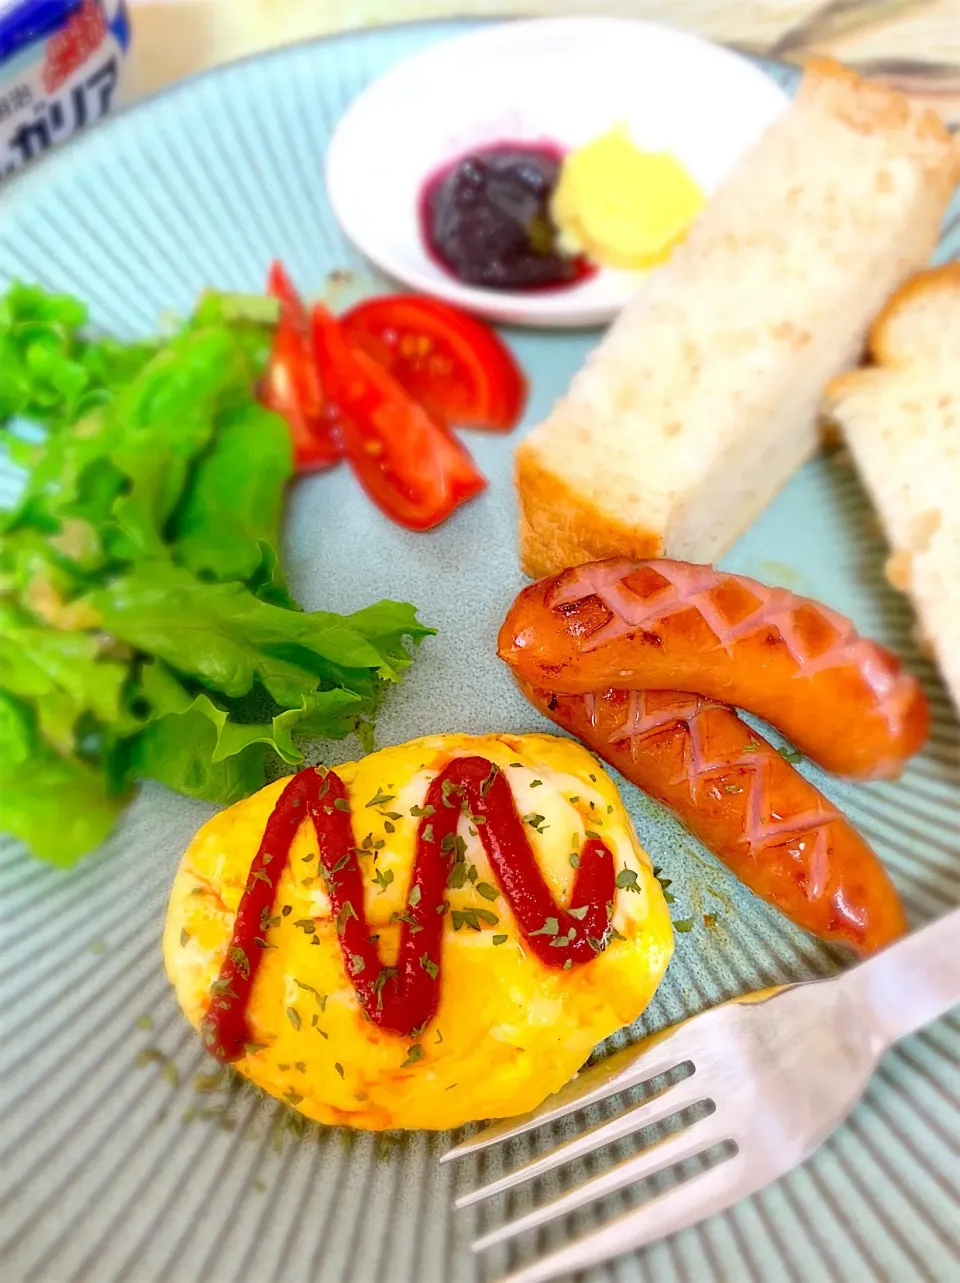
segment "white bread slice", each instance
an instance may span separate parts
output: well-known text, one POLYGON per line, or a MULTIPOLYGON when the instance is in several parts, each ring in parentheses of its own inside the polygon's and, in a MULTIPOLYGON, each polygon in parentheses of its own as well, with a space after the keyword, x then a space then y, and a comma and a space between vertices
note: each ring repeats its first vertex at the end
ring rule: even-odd
POLYGON ((828 386, 824 408, 844 436, 866 488, 878 510, 892 550, 886 573, 893 584, 910 595, 919 617, 921 630, 935 655, 954 702, 960 711, 960 262, 919 273, 896 293, 870 330, 870 355, 878 364, 841 375, 828 386))
POLYGON ((960 172, 960 151, 937 116, 912 107, 903 96, 865 81, 834 63, 819 61, 807 67, 796 101, 738 164, 667 263, 649 276, 545 421, 516 450, 522 566, 534 577, 600 557, 661 555, 702 562, 714 561, 752 521, 818 443, 817 410, 825 383, 859 358, 871 318, 898 284, 927 259, 937 240, 938 224, 960 172))

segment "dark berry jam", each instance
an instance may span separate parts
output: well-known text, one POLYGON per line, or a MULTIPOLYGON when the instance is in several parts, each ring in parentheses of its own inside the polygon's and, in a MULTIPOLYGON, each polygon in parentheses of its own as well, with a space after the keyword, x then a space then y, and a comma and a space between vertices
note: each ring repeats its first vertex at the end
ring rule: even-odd
POLYGON ((563 154, 557 147, 547 144, 501 143, 476 150, 445 167, 427 182, 421 198, 421 221, 424 238, 433 257, 463 284, 501 290, 528 290, 554 288, 575 284, 596 271, 582 255, 570 256, 559 250, 557 229, 550 216, 550 201, 559 177, 563 154))

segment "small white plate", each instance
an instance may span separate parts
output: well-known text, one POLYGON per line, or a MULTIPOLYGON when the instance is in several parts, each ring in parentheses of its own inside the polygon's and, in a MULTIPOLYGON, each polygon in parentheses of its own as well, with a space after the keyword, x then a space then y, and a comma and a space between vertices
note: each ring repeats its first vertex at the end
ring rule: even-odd
POLYGON ((326 171, 329 198, 342 227, 358 248, 385 272, 412 287, 502 322, 559 328, 606 323, 639 286, 640 273, 604 269, 575 287, 543 292, 507 292, 464 286, 431 259, 420 232, 418 204, 425 181, 446 163, 481 145, 507 141, 550 141, 567 150, 590 140, 623 121, 640 147, 670 151, 682 161, 709 195, 740 157, 785 108, 789 98, 764 72, 730 51, 674 29, 627 19, 586 17, 508 23, 489 27, 426 49, 375 81, 344 114, 330 143, 326 171))

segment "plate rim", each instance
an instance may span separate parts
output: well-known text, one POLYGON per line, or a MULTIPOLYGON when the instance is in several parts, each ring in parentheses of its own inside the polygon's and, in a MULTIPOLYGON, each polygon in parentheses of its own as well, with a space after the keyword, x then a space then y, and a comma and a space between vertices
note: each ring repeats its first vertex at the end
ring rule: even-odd
MULTIPOLYGON (((190 92, 189 88, 194 80, 204 81, 211 75, 230 72, 235 68, 250 62, 256 63, 289 55, 305 47, 324 47, 333 42, 343 40, 355 40, 362 36, 375 41, 382 32, 387 31, 392 35, 401 29, 409 29, 415 27, 440 27, 453 25, 478 26, 497 19, 424 19, 414 23, 392 23, 380 28, 350 30, 290 43, 271 50, 261 51, 197 73, 125 107, 104 121, 75 139, 73 148, 65 147, 55 149, 43 159, 47 163, 60 157, 67 180, 71 181, 75 171, 64 165, 64 156, 83 156, 87 153, 79 152, 76 145, 86 139, 88 147, 92 145, 90 140, 98 137, 101 130, 112 125, 119 125, 121 120, 155 101, 179 92, 190 92)), ((43 174, 45 181, 49 181, 49 174, 42 161, 30 166, 11 181, 8 191, 15 186, 29 194, 39 189, 30 187, 30 181, 37 182, 43 174)), ((813 1250, 802 1241, 798 1243, 788 1240, 789 1247, 784 1256, 803 1270, 808 1264, 811 1256, 816 1260, 813 1250)), ((862 1255, 857 1246, 857 1239, 848 1233, 844 1236, 857 1253, 864 1273, 861 1277, 870 1277, 870 1259, 862 1255)), ((717 1269, 717 1277, 727 1279, 733 1277, 727 1266, 726 1259, 720 1254, 717 1269)), ((2 189, 0 189, 0 225, 6 217, 8 227, 19 215, 5 214, 2 205, 2 189)), ((644 1264, 638 1277, 645 1279, 651 1277, 652 1267, 644 1264)), ((751 1247, 756 1242, 746 1223, 742 1228, 751 1247)), ((749 1261, 742 1263, 743 1274, 737 1277, 752 1277, 749 1261)), ((950 1100, 952 1109, 960 1109, 960 1096, 950 1100)), ((691 1274, 697 1279, 706 1278, 695 1265, 691 1274)), ((786 62, 786 67, 799 77, 799 69, 786 62)), ((760 59, 760 65, 776 64, 774 60, 760 59)), ((833 1277, 851 1277, 839 1269, 833 1277)), ((883 1099, 887 1102, 888 1096, 885 1091, 883 1099)), ((46 1273, 40 1277, 51 1278, 46 1273)))
MULTIPOLYGON (((120 106, 106 117, 74 134, 19 170, 0 185, 0 230, 9 218, 16 199, 29 196, 31 187, 49 179, 51 170, 71 159, 137 115, 147 112, 158 102, 191 92, 199 85, 233 73, 239 68, 280 59, 298 51, 329 47, 340 42, 375 39, 379 36, 395 37, 406 31, 438 30, 463 33, 506 24, 559 20, 548 16, 540 18, 524 15, 426 17, 350 28, 297 39, 269 48, 254 50, 233 59, 200 69, 120 106)), ((757 54, 738 46, 704 37, 698 39, 739 55, 767 70, 786 72, 793 88, 799 80, 803 70, 789 61, 757 54)), ((675 29, 671 23, 657 23, 625 17, 620 21, 633 21, 675 29)))

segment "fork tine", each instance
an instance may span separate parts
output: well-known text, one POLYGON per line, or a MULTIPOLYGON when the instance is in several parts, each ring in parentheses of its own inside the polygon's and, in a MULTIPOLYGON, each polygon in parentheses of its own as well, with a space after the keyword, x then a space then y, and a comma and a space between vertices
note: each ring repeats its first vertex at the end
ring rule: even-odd
POLYGON ((674 1069, 687 1060, 694 1043, 688 1032, 700 1017, 696 1017, 691 1021, 681 1023, 648 1041, 642 1051, 634 1045, 617 1052, 585 1070, 548 1099, 540 1108, 527 1115, 491 1124, 472 1137, 456 1146, 441 1157, 440 1162, 444 1163, 481 1151, 497 1143, 511 1139, 674 1069))
POLYGON ((642 1180, 688 1158, 695 1157, 725 1138, 719 1114, 714 1113, 621 1162, 590 1180, 553 1199, 515 1221, 506 1223, 472 1243, 473 1251, 478 1252, 513 1237, 526 1230, 538 1227, 609 1194, 642 1180))
POLYGON ((539 1158, 525 1163, 506 1175, 457 1199, 456 1206, 462 1208, 483 1200, 504 1190, 517 1186, 614 1141, 639 1131, 703 1100, 708 1094, 695 1073, 679 1083, 669 1086, 655 1096, 611 1119, 597 1125, 539 1158))
POLYGON ((503 1278, 500 1283, 543 1283, 590 1268, 625 1252, 637 1249, 683 1229, 726 1209, 755 1190, 764 1180, 748 1180, 746 1161, 740 1153, 730 1159, 693 1177, 596 1230, 503 1278))

